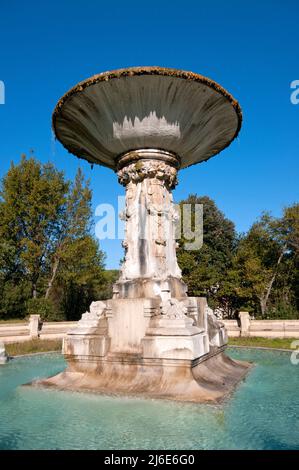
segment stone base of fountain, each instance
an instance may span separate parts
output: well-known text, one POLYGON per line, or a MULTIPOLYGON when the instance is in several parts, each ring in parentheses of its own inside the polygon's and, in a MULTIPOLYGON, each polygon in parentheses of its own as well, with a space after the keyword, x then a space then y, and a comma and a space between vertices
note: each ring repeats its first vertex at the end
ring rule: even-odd
POLYGON ((45 380, 39 381, 37 385, 57 388, 62 390, 83 391, 97 392, 97 393, 148 397, 200 403, 221 401, 229 395, 246 374, 250 367, 249 363, 234 361, 219 351, 215 355, 209 354, 200 360, 194 361, 189 360, 143 359, 131 355, 111 356, 103 360, 93 359, 94 362, 85 358, 69 360, 67 370, 56 376, 45 380))
POLYGON ((171 298, 161 304, 161 298, 141 299, 112 299, 105 302, 92 302, 89 312, 85 313, 75 329, 71 330, 64 340, 63 351, 68 363, 68 369, 57 376, 37 382, 38 385, 70 390, 95 391, 101 393, 134 395, 194 402, 216 402, 227 396, 248 371, 250 364, 231 360, 223 353, 228 339, 224 327, 215 317, 207 305, 206 298, 186 297, 181 299, 171 298))

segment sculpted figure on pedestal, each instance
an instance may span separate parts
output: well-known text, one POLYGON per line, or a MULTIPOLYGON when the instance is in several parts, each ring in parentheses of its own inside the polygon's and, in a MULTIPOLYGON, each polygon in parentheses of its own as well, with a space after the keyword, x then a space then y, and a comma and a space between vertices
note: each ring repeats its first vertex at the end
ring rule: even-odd
POLYGON ((147 159, 129 163, 118 171, 119 182, 126 186, 126 206, 123 217, 126 223, 124 245, 125 249, 125 260, 121 269, 121 280, 145 277, 155 279, 166 279, 170 276, 181 279, 181 273, 176 260, 175 224, 178 215, 174 207, 171 190, 177 183, 177 171, 175 167, 161 160, 147 159))

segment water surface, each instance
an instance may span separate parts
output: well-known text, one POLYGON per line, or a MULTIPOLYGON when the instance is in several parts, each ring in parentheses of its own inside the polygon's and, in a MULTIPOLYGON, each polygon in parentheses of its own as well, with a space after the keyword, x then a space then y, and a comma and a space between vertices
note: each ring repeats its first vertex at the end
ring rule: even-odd
POLYGON ((263 350, 231 349, 229 354, 235 358, 253 361, 256 365, 227 402, 221 405, 200 405, 145 399, 111 397, 91 394, 22 387, 18 386, 34 379, 56 374, 65 368, 65 362, 61 355, 57 354, 40 355, 16 359, 5 365, 0 367, 0 449, 299 449, 299 366, 292 365, 290 361, 290 353, 263 350))

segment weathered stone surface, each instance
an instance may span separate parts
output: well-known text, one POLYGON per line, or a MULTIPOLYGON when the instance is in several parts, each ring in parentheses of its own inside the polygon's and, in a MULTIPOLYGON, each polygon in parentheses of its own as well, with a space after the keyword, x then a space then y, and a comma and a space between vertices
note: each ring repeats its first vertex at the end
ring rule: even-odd
POLYGON ((69 332, 70 335, 99 334, 103 334, 102 333, 107 330, 107 322, 104 314, 106 310, 106 303, 101 301, 97 301, 91 303, 89 311, 84 313, 81 318, 76 327, 69 332))
POLYGON ((186 297, 187 293, 187 285, 182 281, 184 280, 170 276, 166 280, 160 279, 143 278, 128 280, 120 279, 113 285, 113 298, 117 299, 126 298, 156 298, 161 299, 166 291, 170 293, 171 297, 176 298, 186 297))
POLYGON ((211 346, 217 347, 221 347, 227 344, 228 340, 228 337, 225 328, 224 324, 218 320, 217 319, 212 310, 206 304, 207 318, 207 328, 209 336, 209 339, 211 346))
POLYGON ((6 353, 4 343, 2 342, 0 342, 0 364, 4 364, 8 361, 8 357, 6 353))
MULTIPOLYGON (((173 189, 177 184, 177 170, 172 166, 160 160, 154 160, 149 157, 142 159, 138 160, 122 168, 118 172, 118 179, 120 183, 125 186, 130 183, 134 183, 137 184, 143 181, 147 178, 155 180, 150 184, 154 184, 156 179, 159 182, 163 182, 168 188, 173 189)), ((149 186, 148 191, 149 193, 155 189, 149 186)), ((136 153, 138 156, 138 151, 136 153)))
POLYGON ((101 301, 91 302, 90 310, 82 315, 82 317, 75 328, 69 331, 68 335, 63 339, 63 351, 66 356, 70 356, 83 357, 87 356, 92 358, 105 356, 109 350, 110 340, 108 333, 108 325, 105 313, 107 309, 106 303, 101 301))
POLYGON ((105 335, 81 334, 83 335, 67 335, 63 340, 63 352, 66 357, 75 357, 85 359, 83 358, 88 357, 92 360, 95 358, 99 358, 106 355, 109 349, 110 342, 110 338, 105 335))
POLYGON ((239 312, 239 316, 241 328, 241 336, 249 336, 250 332, 250 317, 249 312, 247 312, 241 311, 243 312, 239 312))
POLYGON ((137 298, 135 299, 112 299, 107 302, 108 308, 109 335, 111 339, 111 344, 109 353, 114 354, 126 354, 142 356, 143 352, 142 345, 142 339, 144 336, 150 320, 159 306, 159 301, 156 299, 137 298))
MULTIPOLYGON (((192 298, 172 299, 168 293, 168 300, 155 298, 151 299, 111 299, 101 305, 100 319, 91 319, 97 322, 98 334, 76 334, 76 329, 72 330, 64 340, 64 353, 68 363, 68 369, 58 376, 37 382, 41 385, 64 389, 97 391, 101 393, 110 393, 129 394, 172 399, 176 400, 208 402, 219 401, 229 394, 241 378, 245 376, 251 365, 231 360, 222 353, 227 341, 222 327, 207 306, 205 298, 192 298)), ((80 323, 86 323, 87 315, 80 323)), ((82 327, 78 325, 79 332, 82 327)))
MULTIPOLYGON (((121 269, 120 281, 139 279, 149 279, 153 281, 165 281, 170 278, 181 280, 181 271, 178 266, 176 256, 175 222, 179 217, 174 205, 171 189, 176 184, 176 168, 171 164, 162 161, 164 153, 156 152, 155 159, 151 158, 151 151, 143 151, 140 155, 140 159, 131 163, 129 159, 128 164, 118 171, 119 181, 126 186, 126 207, 122 216, 126 223, 125 228, 125 239, 123 243, 125 250, 125 260, 121 269)), ((138 157, 139 153, 137 150, 130 158, 138 157)))
POLYGON ((41 325, 41 320, 40 315, 33 314, 35 315, 30 315, 29 322, 29 329, 31 338, 38 338, 39 336, 41 325))
POLYGON ((155 398, 160 398, 192 402, 218 402, 225 399, 252 366, 248 363, 233 361, 222 353, 215 355, 208 355, 201 361, 161 359, 145 359, 127 356, 112 357, 108 356, 102 360, 95 362, 80 360, 70 360, 68 369, 54 377, 39 382, 38 384, 48 387, 56 387, 66 390, 94 391, 107 394, 134 395, 155 398))

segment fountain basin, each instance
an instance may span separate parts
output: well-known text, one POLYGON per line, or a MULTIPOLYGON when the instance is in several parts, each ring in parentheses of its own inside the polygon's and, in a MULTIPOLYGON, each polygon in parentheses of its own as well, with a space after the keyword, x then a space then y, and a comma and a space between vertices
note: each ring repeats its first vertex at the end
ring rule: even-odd
POLYGON ((135 149, 157 148, 177 154, 181 159, 181 169, 206 160, 222 151, 237 136, 241 126, 242 116, 240 105, 230 93, 213 80, 195 73, 160 67, 133 67, 99 74, 79 83, 65 94, 58 102, 53 115, 53 128, 56 136, 71 153, 92 163, 97 163, 116 170, 118 156, 135 149))

